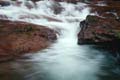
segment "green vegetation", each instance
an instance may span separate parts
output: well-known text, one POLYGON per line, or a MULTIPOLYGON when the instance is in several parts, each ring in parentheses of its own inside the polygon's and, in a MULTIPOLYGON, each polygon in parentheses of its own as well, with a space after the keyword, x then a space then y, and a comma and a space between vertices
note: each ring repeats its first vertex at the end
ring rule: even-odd
POLYGON ((30 26, 26 27, 24 29, 25 32, 30 32, 35 30, 30 26))
POLYGON ((119 31, 115 33, 116 37, 120 39, 120 31, 119 31))
POLYGON ((17 1, 15 0, 10 0, 13 1, 17 1))
POLYGON ((28 27, 20 28, 16 28, 14 31, 14 32, 21 33, 34 31, 36 29, 34 29, 30 26, 26 26, 28 27))
POLYGON ((90 23, 94 23, 98 22, 98 18, 96 16, 88 15, 86 19, 87 22, 90 23))
POLYGON ((35 29, 31 26, 27 26, 23 28, 21 27, 18 28, 18 27, 15 29, 14 29, 13 33, 21 35, 22 34, 27 35, 29 37, 33 34, 31 33, 37 30, 38 29, 35 29))

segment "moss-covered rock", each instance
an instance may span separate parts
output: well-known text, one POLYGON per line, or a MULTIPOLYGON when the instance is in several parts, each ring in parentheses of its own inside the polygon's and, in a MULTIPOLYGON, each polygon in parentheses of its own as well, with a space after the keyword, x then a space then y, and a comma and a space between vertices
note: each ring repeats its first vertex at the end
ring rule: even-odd
POLYGON ((98 18, 98 17, 90 15, 89 14, 86 18, 86 22, 89 24, 93 24, 97 23, 99 19, 98 18))

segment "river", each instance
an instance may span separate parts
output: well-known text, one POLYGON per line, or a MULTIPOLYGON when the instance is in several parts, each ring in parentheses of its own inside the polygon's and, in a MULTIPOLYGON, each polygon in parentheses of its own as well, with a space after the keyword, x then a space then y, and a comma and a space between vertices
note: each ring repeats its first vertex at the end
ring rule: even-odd
POLYGON ((46 0, 44 1, 38 2, 37 9, 30 9, 32 10, 27 9, 24 5, 21 5, 20 7, 13 5, 6 7, 1 7, 0 10, 1 14, 8 16, 8 18, 12 20, 16 20, 28 22, 40 25, 44 25, 54 29, 59 29, 60 33, 60 35, 58 35, 58 40, 49 47, 48 48, 33 54, 32 53, 30 54, 24 55, 20 58, 13 61, 6 62, 4 63, 0 63, 0 80, 120 80, 120 66, 116 59, 107 51, 102 50, 94 48, 93 45, 78 45, 77 42, 77 36, 79 29, 80 31, 79 22, 85 19, 88 14, 90 14, 89 7, 84 7, 87 5, 83 3, 73 4, 63 2, 59 3, 64 7, 64 11, 60 14, 57 15, 52 12, 50 8, 52 2, 46 0), (48 20, 44 18, 34 19, 29 17, 23 19, 19 17, 24 15, 27 15, 35 17, 33 15, 45 16, 53 18, 60 20, 60 22, 54 21, 48 21, 48 20), (82 9, 83 10, 75 9, 78 7, 82 9))

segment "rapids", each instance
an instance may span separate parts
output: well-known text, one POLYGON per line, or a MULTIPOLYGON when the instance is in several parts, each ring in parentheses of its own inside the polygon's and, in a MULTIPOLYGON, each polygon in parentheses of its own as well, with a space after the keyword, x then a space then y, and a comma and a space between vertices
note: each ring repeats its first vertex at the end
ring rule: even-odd
MULTIPOLYGON (((84 20, 89 13, 90 15, 90 9, 91 8, 87 7, 87 4, 81 3, 74 4, 63 2, 58 3, 62 6, 63 10, 59 14, 55 14, 53 9, 52 8, 55 2, 46 0, 37 2, 35 8, 28 9, 25 5, 25 0, 22 0, 23 2, 20 6, 12 5, 4 7, 0 7, 0 15, 6 15, 9 20, 18 21, 22 21, 40 25, 44 25, 57 30, 61 33, 58 36, 58 40, 54 43, 48 48, 38 52, 35 54, 29 54, 25 55, 21 58, 14 61, 3 63, 0 64, 0 80, 114 80, 116 79, 105 78, 110 75, 108 74, 110 73, 103 69, 102 70, 103 66, 109 66, 109 62, 107 63, 109 55, 107 55, 108 57, 104 54, 108 53, 104 51, 95 50, 97 49, 92 48, 92 46, 84 45, 78 45, 77 42, 77 36, 78 32, 80 29, 79 25, 80 21, 84 20), (100 77, 102 76, 106 76, 104 77, 100 77)), ((28 2, 32 5, 35 5, 31 2, 28 2)))

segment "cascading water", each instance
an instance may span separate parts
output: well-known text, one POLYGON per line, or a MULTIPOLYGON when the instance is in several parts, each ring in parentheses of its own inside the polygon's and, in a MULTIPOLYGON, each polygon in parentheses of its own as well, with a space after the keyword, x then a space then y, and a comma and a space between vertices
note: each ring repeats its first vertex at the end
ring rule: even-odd
POLYGON ((54 29, 60 29, 60 36, 58 36, 58 40, 48 48, 38 52, 39 53, 28 55, 26 55, 22 58, 12 62, 4 63, 0 66, 0 69, 3 69, 0 73, 6 74, 9 79, 0 76, 1 80, 98 80, 97 74, 100 72, 100 66, 104 59, 104 57, 99 51, 92 49, 88 46, 81 46, 77 45, 77 35, 80 28, 79 27, 79 22, 85 19, 86 17, 89 13, 89 7, 86 7, 86 4, 82 3, 74 4, 64 2, 60 2, 60 6, 61 5, 63 9, 61 13, 59 14, 54 14, 54 12, 51 8, 51 7, 54 2, 45 0, 44 1, 40 1, 35 4, 37 4, 37 8, 33 8, 29 9, 25 6, 23 4, 19 6, 13 5, 12 5, 5 7, 0 7, 0 15, 5 15, 11 20, 15 20, 28 22, 40 25, 44 25, 54 29), (3 70, 6 69, 5 65, 9 66, 8 73, 3 70), (56 20, 54 21, 49 21, 48 18, 51 18, 56 20), (29 57, 25 60, 24 57, 29 57))

